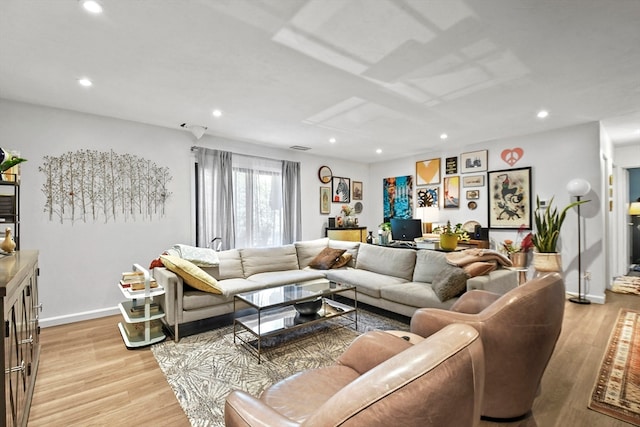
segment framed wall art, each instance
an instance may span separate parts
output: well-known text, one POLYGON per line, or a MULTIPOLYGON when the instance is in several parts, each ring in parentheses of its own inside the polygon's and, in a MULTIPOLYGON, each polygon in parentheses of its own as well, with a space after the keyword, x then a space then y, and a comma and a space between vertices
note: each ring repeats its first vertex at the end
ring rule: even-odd
POLYGON ((462 177, 462 181, 463 187, 481 187, 485 185, 485 175, 476 175, 472 176, 466 176, 462 177))
POLYGON ((488 173, 489 206, 488 219, 489 228, 518 229, 522 226, 528 229, 532 228, 531 213, 532 205, 531 182, 531 167, 524 168, 492 171, 488 173))
POLYGON ((467 200, 475 200, 480 198, 480 191, 478 190, 467 190, 466 192, 466 196, 467 200))
POLYGON ((337 203, 350 203, 350 178, 340 177, 332 177, 332 202, 337 203))
POLYGON ((383 216, 385 223, 392 218, 412 218, 413 212, 413 176, 402 176, 398 177, 392 177, 383 179, 383 216))
POLYGON ((425 160, 416 162, 416 185, 419 186, 439 184, 440 182, 440 157, 435 159, 425 160))
POLYGON ((460 204, 460 191, 459 182, 460 184, 459 176, 453 176, 451 177, 445 177, 443 182, 443 191, 444 195, 443 200, 443 208, 459 208, 460 204))
POLYGON ((449 157, 445 158, 445 172, 447 175, 456 174, 458 173, 458 158, 457 156, 455 157, 449 157))
POLYGON ((319 197, 320 205, 320 214, 330 214, 331 210, 331 187, 320 187, 320 199, 319 197))
POLYGON ((460 165, 461 173, 474 173, 488 170, 487 169, 487 158, 488 150, 479 150, 481 151, 469 152, 461 154, 460 159, 460 165))
POLYGON ((352 196, 353 200, 362 200, 363 196, 363 183, 358 181, 353 181, 352 186, 352 196))
POLYGON ((422 188, 418 188, 416 192, 417 198, 416 202, 418 207, 439 207, 439 187, 424 187, 422 188))

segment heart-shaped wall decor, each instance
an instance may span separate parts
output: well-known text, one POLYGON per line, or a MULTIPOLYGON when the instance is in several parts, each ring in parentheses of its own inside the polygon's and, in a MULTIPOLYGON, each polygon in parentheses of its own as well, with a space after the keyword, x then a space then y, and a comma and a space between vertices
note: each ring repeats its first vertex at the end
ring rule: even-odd
POLYGON ((507 149, 503 150, 501 154, 501 158, 512 167, 516 163, 523 157, 524 153, 523 149, 518 147, 519 148, 507 149))

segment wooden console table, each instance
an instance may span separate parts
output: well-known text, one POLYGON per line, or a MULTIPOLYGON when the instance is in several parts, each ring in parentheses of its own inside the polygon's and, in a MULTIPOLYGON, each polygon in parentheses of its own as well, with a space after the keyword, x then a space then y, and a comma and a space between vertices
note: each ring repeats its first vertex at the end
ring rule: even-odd
POLYGON ((367 232, 367 227, 325 227, 325 237, 328 237, 333 240, 349 241, 360 242, 366 242, 367 232))

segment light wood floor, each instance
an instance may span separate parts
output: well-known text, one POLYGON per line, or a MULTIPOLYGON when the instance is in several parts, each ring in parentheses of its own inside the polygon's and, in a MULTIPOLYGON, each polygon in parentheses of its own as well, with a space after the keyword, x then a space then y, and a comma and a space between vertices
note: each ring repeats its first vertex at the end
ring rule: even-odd
MULTIPOLYGON (((41 336, 42 348, 41 359, 29 422, 30 427, 79 426, 189 426, 189 423, 149 349, 126 350, 117 327, 119 315, 95 320, 43 329, 41 336)), ((588 409, 587 405, 609 336, 620 307, 640 309, 640 296, 614 294, 608 292, 606 305, 593 304, 584 306, 567 302, 563 330, 542 382, 541 395, 536 399, 532 413, 525 419, 504 424, 482 420, 481 427, 505 426, 516 427, 622 427, 630 425, 588 409)))

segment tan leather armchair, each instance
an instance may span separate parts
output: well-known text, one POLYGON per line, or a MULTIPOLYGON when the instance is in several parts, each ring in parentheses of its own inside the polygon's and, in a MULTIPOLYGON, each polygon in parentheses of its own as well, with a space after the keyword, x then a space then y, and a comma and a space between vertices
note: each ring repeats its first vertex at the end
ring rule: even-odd
POLYGON ((418 338, 416 344, 389 333, 379 331, 369 332, 357 338, 334 365, 300 372, 272 386, 263 392, 259 399, 240 391, 234 391, 227 398, 225 408, 225 426, 320 426, 419 426, 450 427, 476 426, 480 420, 480 410, 484 376, 484 361, 482 345, 476 330, 466 325, 450 325, 427 339, 418 338))
POLYGON ((421 309, 416 311, 411 320, 411 331, 424 337, 430 336, 449 324, 464 323, 472 326, 478 330, 482 338, 485 353, 486 373, 482 415, 494 418, 515 418, 529 413, 538 392, 540 381, 552 354, 561 330, 565 304, 565 286, 562 278, 557 272, 530 281, 502 295, 476 290, 465 293, 448 311, 435 309, 421 309))

